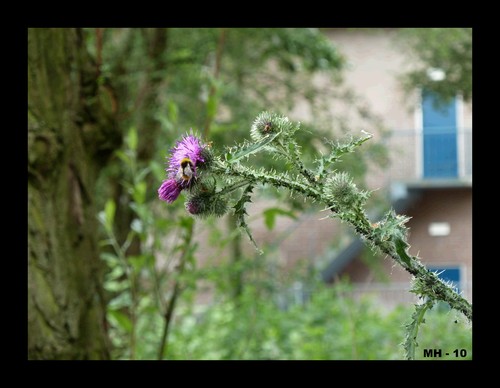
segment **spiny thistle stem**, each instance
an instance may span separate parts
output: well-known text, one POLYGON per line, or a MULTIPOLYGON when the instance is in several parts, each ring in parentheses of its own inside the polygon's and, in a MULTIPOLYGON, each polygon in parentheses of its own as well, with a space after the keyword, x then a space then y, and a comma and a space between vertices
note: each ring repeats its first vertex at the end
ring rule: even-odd
MULTIPOLYGON (((392 258, 408 272, 418 279, 417 283, 418 287, 414 287, 417 294, 424 295, 449 303, 451 307, 461 312, 472 322, 472 308, 471 304, 440 279, 437 276, 434 272, 428 270, 416 257, 408 255, 406 251, 408 246, 406 242, 400 238, 395 238, 394 241, 383 241, 374 233, 375 229, 362 212, 358 212, 355 222, 347 220, 358 234, 371 243, 378 249, 392 258)), ((334 204, 329 204, 332 211, 334 212, 338 211, 334 204)))
POLYGON ((289 154, 289 153, 285 145, 280 141, 278 141, 278 149, 281 155, 291 162, 300 173, 313 185, 317 183, 313 173, 305 167, 303 163, 300 158, 299 152, 297 150, 298 145, 293 143, 293 156, 289 154))
POLYGON ((290 180, 283 177, 278 177, 264 172, 260 172, 241 166, 230 165, 223 168, 215 166, 214 165, 213 172, 217 174, 232 176, 242 178, 250 182, 257 182, 263 184, 270 184, 277 188, 282 187, 301 194, 312 199, 319 200, 321 199, 321 195, 319 191, 314 188, 302 183, 290 180))
POLYGON ((408 255, 404 246, 407 245, 404 241, 398 240, 394 243, 389 243, 385 241, 381 241, 374 236, 372 227, 365 228, 351 224, 354 227, 357 233, 375 245, 378 249, 392 258, 408 272, 415 277, 417 285, 415 288, 415 293, 423 295, 447 302, 453 308, 461 312, 472 322, 472 305, 455 291, 441 280, 435 273, 426 269, 416 257, 408 255))
POLYGON ((245 180, 245 179, 241 181, 234 184, 230 186, 227 186, 223 189, 217 192, 216 194, 220 195, 227 194, 236 190, 249 184, 250 182, 249 180, 245 180))

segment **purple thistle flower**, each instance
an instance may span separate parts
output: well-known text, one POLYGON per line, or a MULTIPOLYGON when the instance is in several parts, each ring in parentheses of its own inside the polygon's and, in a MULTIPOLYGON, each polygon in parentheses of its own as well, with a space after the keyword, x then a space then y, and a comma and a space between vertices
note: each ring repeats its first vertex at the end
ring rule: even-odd
POLYGON ((183 139, 177 142, 176 146, 171 151, 171 155, 168 168, 167 169, 171 178, 175 177, 181 167, 182 161, 187 158, 194 168, 193 173, 198 165, 205 162, 205 159, 202 154, 205 147, 198 138, 193 135, 188 135, 183 137, 183 139))
POLYGON ((164 180, 158 191, 159 198, 169 203, 171 203, 176 200, 180 193, 183 188, 175 179, 167 179, 169 180, 164 180))
POLYGON ((168 174, 168 179, 164 181, 158 190, 159 198, 170 203, 176 200, 180 193, 184 189, 189 189, 195 184, 197 176, 196 169, 202 165, 206 164, 209 160, 210 154, 207 150, 207 145, 202 144, 201 140, 192 134, 184 136, 181 140, 176 143, 175 147, 170 150, 171 155, 166 170, 168 174))

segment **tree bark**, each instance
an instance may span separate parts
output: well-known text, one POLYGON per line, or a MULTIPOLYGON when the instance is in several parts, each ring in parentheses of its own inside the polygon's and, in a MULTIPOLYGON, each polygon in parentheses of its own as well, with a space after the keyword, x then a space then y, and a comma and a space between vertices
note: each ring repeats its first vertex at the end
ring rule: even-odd
POLYGON ((95 184, 99 171, 106 163, 111 152, 120 145, 121 137, 112 115, 106 108, 106 93, 99 92, 96 67, 86 50, 83 33, 80 29, 28 29, 28 359, 108 359, 110 354, 105 321, 105 303, 102 290, 103 265, 99 258, 96 211, 94 198, 95 184))

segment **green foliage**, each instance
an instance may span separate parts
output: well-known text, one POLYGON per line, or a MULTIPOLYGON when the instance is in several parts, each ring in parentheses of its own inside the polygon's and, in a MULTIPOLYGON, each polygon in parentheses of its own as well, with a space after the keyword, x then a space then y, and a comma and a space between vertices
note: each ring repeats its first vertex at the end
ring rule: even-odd
MULTIPOLYGON (((125 242, 119 242, 115 232, 116 215, 116 203, 110 199, 106 202, 104 210, 98 214, 98 218, 103 226, 106 237, 102 242, 103 247, 111 248, 102 252, 101 256, 108 268, 105 279, 104 288, 109 294, 107 317, 110 335, 114 348, 113 357, 119 359, 152 358, 157 354, 160 343, 161 330, 164 318, 167 295, 171 295, 171 287, 181 274, 159 269, 166 264, 159 261, 165 252, 169 259, 180 255, 182 265, 192 269, 195 263, 193 256, 196 246, 187 239, 193 229, 193 219, 187 215, 171 218, 159 218, 151 205, 147 200, 148 192, 155 189, 148 187, 147 180, 150 174, 159 168, 153 163, 143 168, 137 159, 137 130, 131 129, 124 144, 124 149, 117 152, 128 172, 122 184, 126 189, 132 200, 129 204, 134 216, 131 221, 125 242), (173 233, 186 236, 180 241, 165 245, 164 236, 173 233), (141 248, 138 254, 129 253, 134 239, 138 240, 141 248)), ((192 288, 192 282, 187 278, 182 278, 183 284, 192 288)))
POLYGON ((113 228, 114 218, 116 209, 116 205, 114 201, 110 199, 106 202, 105 206, 105 210, 98 215, 98 217, 100 221, 103 225, 108 233, 111 233, 113 228))
MULTIPOLYGON (((410 313, 410 308, 401 306, 391 311, 383 311, 377 301, 367 297, 357 300, 352 298, 349 284, 341 282, 331 287, 316 283, 310 284, 310 297, 305 301, 296 300, 293 292, 287 293, 284 289, 269 293, 256 284, 248 284, 237 306, 223 294, 216 304, 205 306, 194 315, 180 313, 179 322, 172 334, 172 343, 170 357, 174 359, 227 360, 235 359, 262 360, 392 360, 404 358, 400 345, 404 330, 402 326, 393 323, 403 321, 410 313), (278 302, 287 300, 284 306, 278 302)), ((471 356, 471 329, 462 323, 449 325, 450 320, 443 311, 428 315, 425 329, 421 330, 421 347, 449 349, 465 348, 471 356)), ((417 352, 417 359, 423 359, 423 352, 417 352)))
POLYGON ((409 90, 417 87, 431 91, 442 97, 446 101, 460 93, 466 102, 472 98, 472 28, 406 28, 400 30, 399 37, 400 44, 409 50, 415 67, 402 78, 409 90), (433 80, 428 72, 433 70, 444 71, 444 80, 433 80))
POLYGON ((272 208, 268 208, 263 211, 264 222, 266 226, 270 231, 274 228, 276 221, 276 217, 279 215, 285 216, 289 217, 293 219, 297 219, 297 217, 293 211, 291 211, 284 209, 276 207, 270 207, 272 208))
POLYGON ((314 29, 268 29, 261 33, 271 32, 269 46, 264 49, 268 55, 278 55, 279 65, 285 70, 296 72, 303 69, 307 71, 327 70, 333 68, 341 69, 344 64, 344 60, 334 48, 333 50, 331 44, 326 37, 318 36, 318 31, 314 29))
POLYGON ((128 133, 126 137, 125 136, 125 141, 128 147, 131 151, 135 151, 137 149, 138 143, 138 134, 136 129, 135 128, 131 128, 128 133))
POLYGON ((419 327, 418 346, 415 352, 415 360, 472 360, 473 356, 472 349, 472 328, 471 324, 463 319, 461 315, 453 311, 440 309, 436 306, 431 310, 427 311, 425 317, 424 324, 419 327), (430 357, 424 357, 423 349, 443 349, 442 357, 438 358, 430 357), (456 349, 465 349, 466 353, 465 357, 458 357, 452 352, 456 349), (448 357, 445 353, 449 353, 448 357))

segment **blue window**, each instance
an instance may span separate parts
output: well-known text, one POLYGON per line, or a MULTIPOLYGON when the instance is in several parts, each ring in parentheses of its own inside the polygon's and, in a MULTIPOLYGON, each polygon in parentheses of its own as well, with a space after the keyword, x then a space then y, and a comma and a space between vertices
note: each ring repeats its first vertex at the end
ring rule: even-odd
POLYGON ((422 96, 423 136, 423 172, 424 178, 454 178, 458 176, 457 139, 457 99, 455 98, 448 102, 441 101, 434 93, 427 91, 423 91, 422 96))

